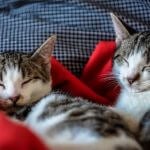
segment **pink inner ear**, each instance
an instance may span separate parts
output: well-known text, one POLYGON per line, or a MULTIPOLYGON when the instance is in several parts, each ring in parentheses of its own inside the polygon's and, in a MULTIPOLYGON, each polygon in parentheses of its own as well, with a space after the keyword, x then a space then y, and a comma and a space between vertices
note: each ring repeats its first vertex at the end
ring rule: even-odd
POLYGON ((115 41, 116 47, 119 47, 120 43, 121 45, 121 40, 117 38, 116 39, 115 41))

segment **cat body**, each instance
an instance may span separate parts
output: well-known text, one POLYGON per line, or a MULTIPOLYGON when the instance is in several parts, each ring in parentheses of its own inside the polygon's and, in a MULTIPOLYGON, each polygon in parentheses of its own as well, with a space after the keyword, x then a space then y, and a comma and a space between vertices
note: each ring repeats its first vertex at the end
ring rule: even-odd
POLYGON ((45 141, 52 149, 67 150, 71 149, 86 150, 86 149, 93 150, 99 150, 97 149, 107 150, 128 149, 128 150, 137 149, 141 149, 136 140, 133 133, 126 123, 122 116, 117 113, 112 109, 108 107, 100 105, 90 102, 85 99, 78 97, 73 98, 67 95, 59 93, 51 93, 51 94, 42 99, 32 110, 25 122, 32 130, 39 134, 43 141, 45 141))

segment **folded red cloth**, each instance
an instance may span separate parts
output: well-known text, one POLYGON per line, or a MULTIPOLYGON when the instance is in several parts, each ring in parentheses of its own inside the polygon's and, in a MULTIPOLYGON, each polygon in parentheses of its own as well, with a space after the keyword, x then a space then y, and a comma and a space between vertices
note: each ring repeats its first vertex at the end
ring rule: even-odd
POLYGON ((52 69, 53 87, 56 87, 74 96, 80 96, 82 97, 98 103, 108 105, 112 105, 116 99, 117 95, 118 95, 119 89, 114 80, 111 79, 109 75, 111 73, 112 65, 112 59, 115 48, 115 42, 113 41, 102 41, 104 42, 99 42, 96 47, 89 59, 83 70, 83 72, 80 78, 81 79, 79 79, 70 72, 61 64, 54 58, 53 57, 51 61, 52 65, 52 69))
MULTIPOLYGON (((55 87, 59 88, 65 92, 69 93, 74 96, 80 96, 82 97, 98 103, 103 104, 111 105, 116 99, 118 92, 119 94, 119 89, 115 88, 113 90, 112 83, 110 83, 115 81, 105 80, 105 74, 106 76, 111 72, 112 66, 112 57, 114 52, 115 46, 115 42, 99 42, 96 47, 84 68, 82 74, 80 78, 78 78, 75 76, 70 72, 60 63, 53 57, 51 61, 52 65, 52 73, 53 85, 54 89, 55 87)), ((24 127, 17 124, 7 119, 4 115, 5 114, 0 114, 0 150, 32 150, 36 149, 37 150, 46 150, 46 148, 36 136, 32 134, 29 130, 24 127)))

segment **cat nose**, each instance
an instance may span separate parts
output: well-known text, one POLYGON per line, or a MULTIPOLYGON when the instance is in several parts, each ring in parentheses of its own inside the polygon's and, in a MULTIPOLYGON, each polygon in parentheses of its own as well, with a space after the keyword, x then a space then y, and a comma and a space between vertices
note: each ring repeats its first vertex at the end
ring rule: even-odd
POLYGON ((13 102, 17 102, 19 100, 20 96, 21 95, 16 95, 18 96, 8 98, 13 102))
POLYGON ((128 83, 131 85, 134 81, 135 80, 131 78, 127 78, 128 83))
POLYGON ((138 73, 132 77, 127 77, 127 80, 130 85, 132 84, 140 78, 140 74, 138 73))

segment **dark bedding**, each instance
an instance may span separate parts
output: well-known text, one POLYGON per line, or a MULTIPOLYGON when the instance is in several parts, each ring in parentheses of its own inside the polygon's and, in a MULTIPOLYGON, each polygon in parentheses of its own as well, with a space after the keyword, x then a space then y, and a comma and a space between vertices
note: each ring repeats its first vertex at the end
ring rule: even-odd
POLYGON ((148 30, 149 25, 150 21, 150 2, 145 0, 128 0, 124 1, 120 0, 116 0, 112 1, 108 0, 6 0, 0 0, 0 51, 23 51, 28 52, 32 51, 38 47, 42 42, 52 34, 56 33, 58 36, 58 40, 56 48, 53 53, 56 57, 59 60, 69 69, 76 75, 80 75, 84 65, 87 61, 96 43, 100 40, 107 40, 114 39, 114 32, 112 27, 112 23, 108 12, 114 12, 126 22, 137 30, 148 30))

